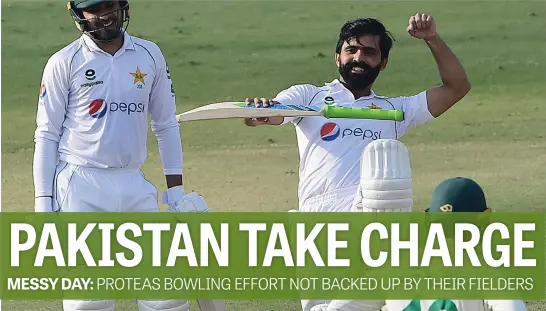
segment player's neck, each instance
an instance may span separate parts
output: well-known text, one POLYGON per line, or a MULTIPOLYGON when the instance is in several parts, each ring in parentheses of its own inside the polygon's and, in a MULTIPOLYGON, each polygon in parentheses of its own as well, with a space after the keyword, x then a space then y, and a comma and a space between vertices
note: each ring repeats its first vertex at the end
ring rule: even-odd
POLYGON ((339 80, 345 87, 348 90, 352 93, 355 99, 362 97, 370 96, 372 93, 371 91, 372 85, 371 83, 368 87, 360 89, 356 89, 352 88, 349 84, 344 81, 343 77, 340 76, 339 80))
POLYGON ((354 96, 356 100, 357 99, 361 97, 371 96, 371 87, 369 87, 365 89, 355 90, 349 90, 353 93, 353 97, 354 96))
POLYGON ((344 82, 342 82, 347 89, 352 93, 355 99, 362 97, 370 96, 372 94, 371 89, 371 85, 363 89, 356 89, 352 88, 347 84, 344 82))
POLYGON ((124 38, 125 37, 121 36, 109 42, 103 42, 96 40, 94 40, 98 47, 104 51, 112 55, 113 55, 118 51, 120 50, 123 45, 124 41, 124 38))

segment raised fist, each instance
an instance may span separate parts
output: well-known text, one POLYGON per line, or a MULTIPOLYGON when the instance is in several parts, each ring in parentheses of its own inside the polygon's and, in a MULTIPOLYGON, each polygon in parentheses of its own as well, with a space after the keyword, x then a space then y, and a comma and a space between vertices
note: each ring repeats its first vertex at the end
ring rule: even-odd
POLYGON ((430 39, 436 36, 436 24, 434 19, 431 15, 418 13, 410 17, 409 22, 407 29, 408 33, 412 36, 416 38, 425 40, 430 39))

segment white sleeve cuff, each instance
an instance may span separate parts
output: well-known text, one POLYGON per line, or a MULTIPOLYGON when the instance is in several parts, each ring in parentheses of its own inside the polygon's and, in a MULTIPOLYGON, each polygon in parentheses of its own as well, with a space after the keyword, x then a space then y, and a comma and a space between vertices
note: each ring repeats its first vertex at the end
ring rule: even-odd
POLYGON ((165 175, 182 175, 183 171, 183 159, 181 137, 178 124, 175 126, 169 127, 156 132, 156 136, 158 140, 159 151, 162 164, 165 175))
POLYGON ((33 175, 35 191, 35 197, 44 196, 52 196, 54 189, 53 189, 55 174, 57 160, 58 144, 57 142, 47 139, 39 137, 35 139, 35 149, 33 163, 33 175))

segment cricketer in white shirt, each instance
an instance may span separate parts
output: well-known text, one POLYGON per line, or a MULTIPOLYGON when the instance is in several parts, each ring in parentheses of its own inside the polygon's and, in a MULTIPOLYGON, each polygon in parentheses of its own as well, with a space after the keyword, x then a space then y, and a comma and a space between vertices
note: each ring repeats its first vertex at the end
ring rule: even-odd
MULTIPOLYGON (((160 157, 168 188, 163 194, 163 201, 171 212, 209 211, 204 199, 196 193, 185 194, 182 183, 183 164, 181 135, 175 114, 176 104, 170 74, 163 53, 155 43, 128 35, 124 24, 129 22, 129 1, 88 0, 71 0, 68 4, 69 11, 82 36, 51 56, 48 60, 43 73, 37 110, 33 172, 35 191, 35 212, 159 212, 157 188, 145 179, 141 167, 147 157, 148 115, 151 115, 151 128, 158 140, 160 157)), ((99 311, 114 311, 114 301, 63 300, 64 311, 94 310, 99 311)), ((141 311, 163 310, 178 311, 189 311, 189 304, 187 300, 139 301, 138 306, 141 311)))
POLYGON ((160 156, 169 189, 163 196, 164 203, 168 203, 170 210, 184 210, 183 199, 195 198, 200 204, 205 202, 193 194, 185 196, 181 180, 183 171, 181 136, 175 114, 176 108, 175 95, 166 61, 160 49, 155 43, 131 36, 122 27, 124 21, 128 21, 128 1, 72 0, 69 6, 78 27, 85 34, 50 57, 44 69, 40 90, 35 133, 34 180, 35 181, 36 211, 158 211, 156 186, 146 181, 140 169, 147 157, 148 114, 151 116, 151 127, 158 140, 160 156), (97 30, 86 29, 91 23, 101 19, 112 20, 110 28, 97 26, 97 30), (116 39, 98 40, 102 29, 107 29, 116 39), (179 177, 176 182, 169 184, 169 176, 179 177), (113 50, 107 51, 105 47, 111 48, 117 42, 113 50), (85 20, 83 15, 92 16, 85 20))
POLYGON ((466 95, 471 88, 465 72, 457 57, 453 54, 436 32, 435 22, 431 15, 418 14, 409 18, 408 32, 411 36, 424 40, 435 56, 443 84, 409 96, 390 97, 380 96, 373 91, 372 86, 379 73, 386 68, 393 40, 381 22, 371 18, 359 19, 348 22, 341 28, 335 57, 340 77, 322 86, 307 84, 294 85, 280 92, 271 100, 264 98, 247 98, 246 103, 254 103, 259 107, 267 107, 272 101, 284 104, 306 105, 320 108, 325 105, 377 109, 393 109, 404 110, 405 121, 346 119, 328 119, 321 117, 246 119, 246 125, 253 126, 265 124, 274 125, 295 124, 300 157, 299 180, 299 211, 350 211, 358 188, 360 176, 360 157, 367 144, 378 139, 400 139, 412 129, 428 122, 440 116, 466 95))
POLYGON ((304 105, 322 108, 326 105, 361 108, 404 110, 405 120, 401 122, 377 120, 341 119, 329 120, 321 117, 297 118, 284 118, 283 124, 291 123, 295 125, 300 158, 300 178, 298 194, 300 202, 299 211, 336 211, 345 212, 350 210, 360 179, 360 158, 365 147, 371 142, 378 139, 400 139, 411 129, 434 119, 428 109, 426 91, 416 95, 391 98, 377 95, 372 91, 369 95, 355 99, 352 93, 337 79, 320 87, 308 84, 293 86, 279 93, 273 100, 288 105, 304 105))
POLYGON ((183 171, 182 164, 182 151, 179 127, 175 117, 175 97, 165 60, 158 46, 151 42, 132 37, 125 31, 123 47, 113 56, 101 50, 93 40, 85 35, 53 55, 46 64, 40 89, 35 136, 36 146, 34 173, 36 197, 53 197, 53 211, 65 209, 84 211, 157 211, 157 188, 144 180, 140 169, 147 157, 148 114, 152 116, 152 131, 157 135, 163 168, 166 175, 181 175, 183 171), (98 174, 88 183, 85 174, 98 174), (57 153, 59 157, 56 175, 55 168, 57 153))
MULTIPOLYGON (((245 102, 264 108, 274 102, 320 107, 327 105, 376 109, 399 109, 404 111, 405 121, 333 119, 318 117, 287 118, 279 117, 244 119, 247 126, 294 124, 296 129, 300 158, 298 195, 299 199, 299 211, 306 212, 391 211, 411 211, 411 205, 403 208, 389 209, 387 204, 382 208, 364 206, 359 195, 361 156, 365 148, 370 142, 380 139, 400 139, 412 129, 440 116, 463 98, 471 89, 464 67, 437 33, 435 19, 429 14, 417 14, 409 18, 407 30, 410 36, 424 41, 432 53, 440 74, 442 84, 409 96, 389 97, 380 96, 372 90, 373 84, 378 76, 387 66, 393 39, 382 23, 374 18, 361 18, 347 22, 341 27, 335 53, 335 61, 339 71, 339 78, 322 86, 307 84, 298 84, 281 91, 272 99, 262 97, 246 98, 245 102)), ((317 305, 327 303, 332 298, 323 300, 302 300, 302 310, 308 311, 317 305)), ((379 301, 369 301, 369 305, 377 307, 379 301)), ((420 71, 416 70, 416 80, 421 75, 420 71)))

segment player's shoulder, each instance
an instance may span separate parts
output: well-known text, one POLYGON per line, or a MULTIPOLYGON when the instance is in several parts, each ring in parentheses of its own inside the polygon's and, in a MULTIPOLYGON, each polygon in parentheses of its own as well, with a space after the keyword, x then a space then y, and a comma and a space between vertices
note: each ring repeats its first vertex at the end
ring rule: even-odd
POLYGON ((427 99, 426 90, 424 90, 420 92, 415 94, 407 95, 400 95, 388 96, 376 94, 374 95, 376 98, 384 100, 396 106, 398 106, 408 104, 418 103, 424 101, 426 102, 427 99))
POLYGON ((163 58, 163 54, 162 50, 158 44, 150 40, 145 39, 137 36, 129 35, 129 37, 133 42, 135 46, 136 50, 141 50, 144 52, 148 53, 155 59, 159 58, 163 58))
POLYGON ((47 59, 47 66, 57 66, 71 63, 76 55, 81 51, 82 45, 81 38, 78 38, 54 53, 47 59))
POLYGON ((326 85, 319 86, 311 83, 303 83, 299 84, 296 84, 292 85, 286 89, 284 90, 287 91, 293 91, 304 94, 317 94, 321 92, 325 92, 329 90, 329 87, 326 85))

